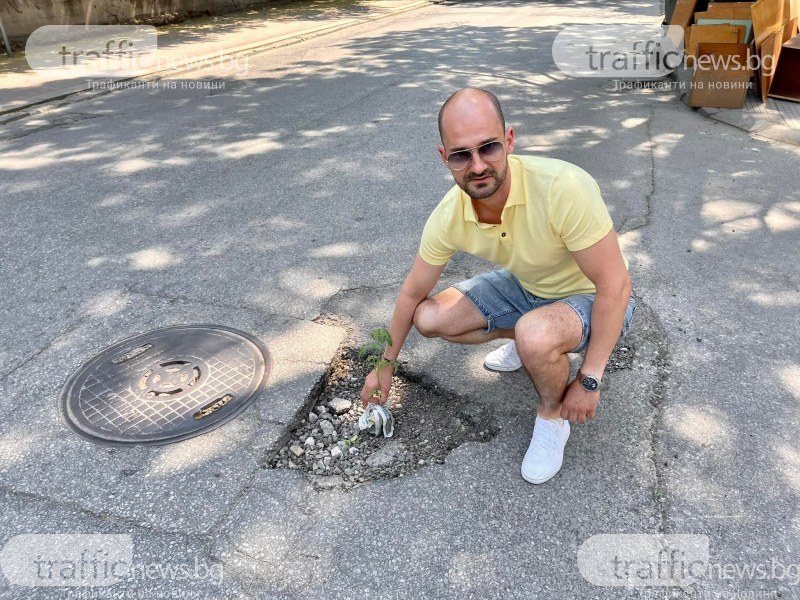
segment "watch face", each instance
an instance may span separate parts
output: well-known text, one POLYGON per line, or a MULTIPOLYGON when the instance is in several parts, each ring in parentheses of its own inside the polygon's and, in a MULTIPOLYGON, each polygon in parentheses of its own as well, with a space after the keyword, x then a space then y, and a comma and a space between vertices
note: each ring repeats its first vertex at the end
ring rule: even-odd
POLYGON ((592 392, 597 390, 599 387, 599 383, 594 377, 588 376, 584 376, 581 382, 583 388, 588 391, 592 392))

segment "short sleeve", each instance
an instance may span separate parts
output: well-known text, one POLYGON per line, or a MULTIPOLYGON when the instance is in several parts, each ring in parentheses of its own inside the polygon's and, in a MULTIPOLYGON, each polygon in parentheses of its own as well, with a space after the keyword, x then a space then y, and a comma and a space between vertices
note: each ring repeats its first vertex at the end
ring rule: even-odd
POLYGON ((576 166, 570 165, 557 174, 550 189, 549 208, 551 225, 570 251, 579 251, 591 246, 605 237, 613 227, 613 223, 596 182, 588 173, 576 166))
POLYGON ((446 239, 447 229, 447 225, 443 218, 444 212, 439 205, 429 217, 423 230, 419 249, 419 253, 422 259, 429 264, 434 265, 445 265, 455 253, 455 251, 446 239))

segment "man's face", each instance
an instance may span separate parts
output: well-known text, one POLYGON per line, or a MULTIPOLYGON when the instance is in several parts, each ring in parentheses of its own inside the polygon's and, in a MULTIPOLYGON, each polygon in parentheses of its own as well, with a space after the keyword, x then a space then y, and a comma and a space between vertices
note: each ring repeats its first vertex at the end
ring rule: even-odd
POLYGON ((496 193, 506 179, 508 166, 507 161, 507 154, 513 151, 513 130, 510 128, 504 132, 497 114, 492 109, 460 111, 458 106, 451 110, 446 110, 443 120, 444 145, 439 148, 440 155, 448 166, 458 186, 472 198, 478 200, 489 198, 496 193), (470 162, 464 169, 456 170, 447 161, 452 153, 473 148, 470 162), (482 156, 478 148, 490 142, 501 142, 503 149, 498 158, 482 156))

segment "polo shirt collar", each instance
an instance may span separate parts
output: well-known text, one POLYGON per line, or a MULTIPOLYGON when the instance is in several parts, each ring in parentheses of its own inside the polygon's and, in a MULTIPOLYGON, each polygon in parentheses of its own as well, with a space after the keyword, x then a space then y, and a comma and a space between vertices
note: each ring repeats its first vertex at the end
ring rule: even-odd
MULTIPOLYGON (((509 154, 508 162, 511 178, 511 184, 508 197, 503 210, 503 213, 508 206, 525 205, 525 198, 522 192, 521 174, 519 171, 519 162, 516 156, 509 154)), ((460 191, 463 205, 463 216, 465 221, 470 221, 479 224, 471 199, 463 190, 460 191)))

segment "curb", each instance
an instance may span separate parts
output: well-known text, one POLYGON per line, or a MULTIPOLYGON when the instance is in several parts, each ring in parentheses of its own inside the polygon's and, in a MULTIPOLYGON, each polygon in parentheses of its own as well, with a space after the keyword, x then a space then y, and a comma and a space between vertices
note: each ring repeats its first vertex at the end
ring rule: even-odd
MULTIPOLYGON (((226 48, 226 58, 256 53, 289 46, 355 26, 377 21, 439 3, 442 0, 419 0, 401 8, 371 17, 358 18, 342 23, 324 25, 262 41, 226 48)), ((82 101, 109 94, 116 90, 112 88, 93 93, 84 89, 59 94, 12 108, 0 111, 0 126, 44 111, 49 103, 79 95, 74 101, 82 101)), ((189 64, 205 63, 210 67, 219 63, 220 49, 214 52, 192 57, 181 65, 153 71, 132 77, 109 78, 108 83, 113 83, 137 80, 144 81, 158 81, 166 75, 177 75, 194 70, 189 64)))
POLYGON ((758 137, 791 145, 800 146, 800 130, 796 129, 770 121, 757 119, 742 113, 738 110, 707 108, 700 108, 696 111, 705 117, 736 128, 758 137))
MULTIPOLYGON (((751 135, 769 141, 775 141, 800 147, 800 130, 795 129, 760 117, 749 113, 745 113, 739 109, 731 109, 704 107, 697 108, 689 107, 685 100, 688 93, 681 90, 679 85, 675 92, 679 102, 688 109, 701 115, 706 118, 734 127, 751 135)), ((689 80, 686 74, 673 71, 671 78, 678 83, 689 80)))

